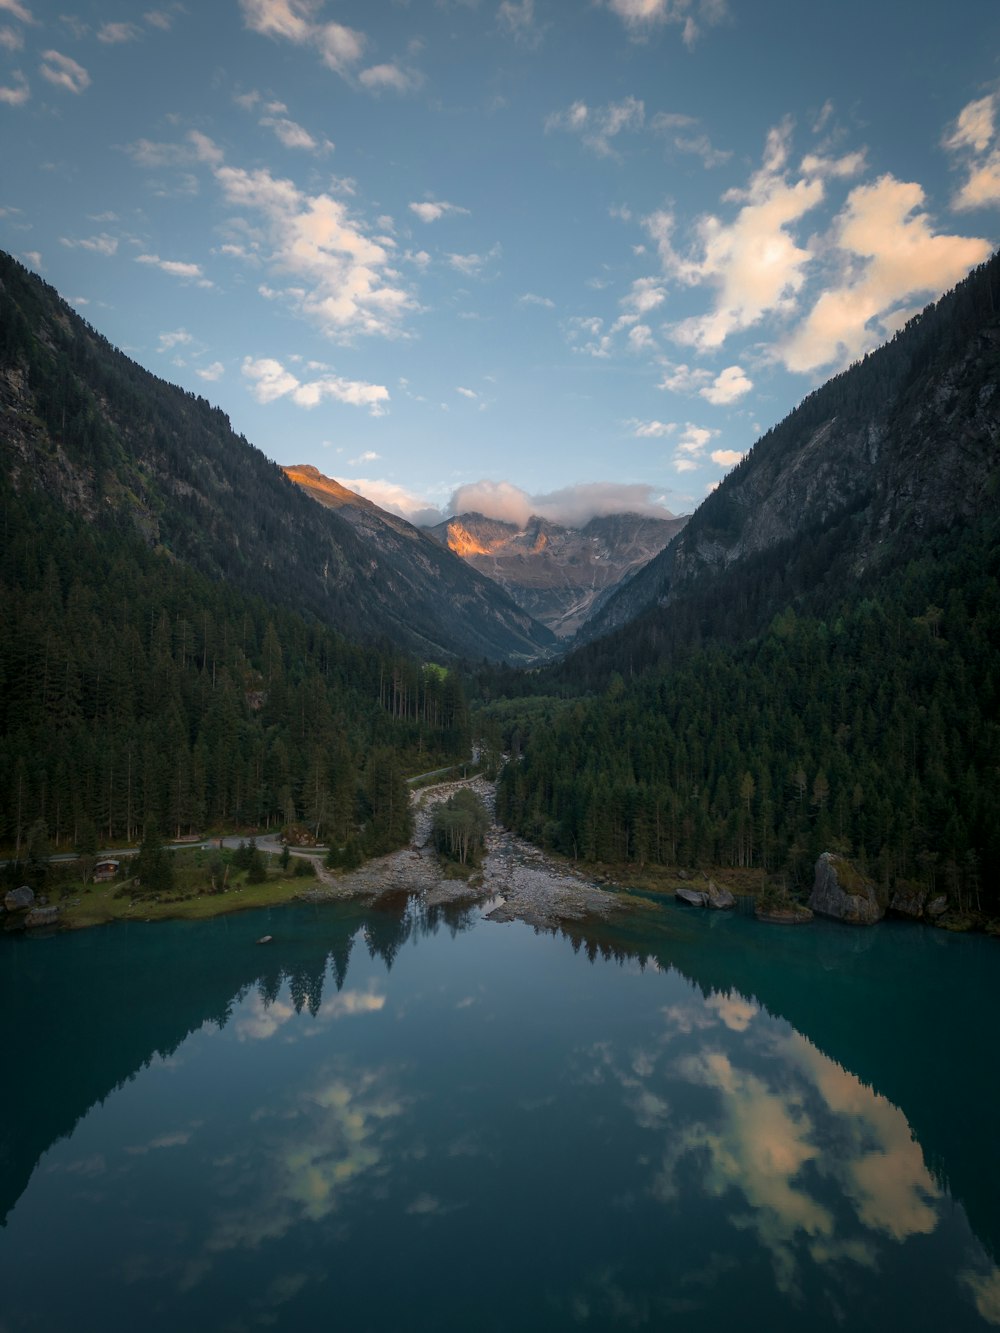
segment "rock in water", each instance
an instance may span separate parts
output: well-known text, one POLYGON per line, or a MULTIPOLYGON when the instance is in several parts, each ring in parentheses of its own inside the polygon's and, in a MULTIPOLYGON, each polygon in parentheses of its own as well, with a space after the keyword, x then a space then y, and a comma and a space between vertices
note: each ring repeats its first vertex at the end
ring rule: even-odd
POLYGON ((874 883, 863 876, 847 859, 827 851, 819 856, 816 864, 814 886, 809 899, 809 907, 818 914, 854 924, 868 925, 878 922, 884 915, 884 908, 879 904, 874 883))
POLYGON ((675 898, 680 901, 696 907, 706 907, 709 903, 709 895, 702 891, 682 888, 675 890, 675 898))
POLYGON ((27 884, 6 892, 4 900, 5 909, 9 912, 19 911, 29 908, 33 905, 35 898, 33 890, 27 884))
POLYGON ((256 943, 259 945, 270 944, 273 940, 273 935, 267 934, 257 939, 256 943))
POLYGON ((709 879, 707 891, 707 907, 716 910, 729 910, 734 908, 737 900, 730 890, 720 887, 713 881, 709 879))

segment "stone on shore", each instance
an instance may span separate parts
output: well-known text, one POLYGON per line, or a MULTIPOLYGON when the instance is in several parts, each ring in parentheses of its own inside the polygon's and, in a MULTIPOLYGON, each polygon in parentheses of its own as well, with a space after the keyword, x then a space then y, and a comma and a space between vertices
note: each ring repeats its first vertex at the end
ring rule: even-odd
POLYGON ((926 899, 927 895, 925 890, 918 886, 901 882, 896 883, 889 905, 892 912, 899 915, 913 919, 921 919, 925 913, 926 899))
POLYGON ((6 892, 4 900, 5 909, 9 912, 21 911, 31 907, 34 903, 35 897, 33 890, 27 884, 6 892))
POLYGON ((675 899, 692 906, 704 908, 709 905, 709 894, 703 891, 683 888, 675 889, 675 899))
POLYGON ((924 910, 927 917, 935 920, 944 915, 948 908, 948 900, 946 895, 937 895, 927 903, 924 910))
POLYGON ((730 910, 736 907, 736 899, 731 891, 718 885, 713 881, 709 879, 706 894, 708 908, 715 910, 730 910))
POLYGON ((852 924, 869 925, 877 923, 885 914, 884 907, 879 903, 874 882, 866 878, 846 858, 826 851, 817 859, 814 885, 808 905, 815 913, 852 924))
POLYGON ((27 912, 24 922, 25 927, 29 929, 54 925, 58 924, 59 906, 35 906, 27 912))

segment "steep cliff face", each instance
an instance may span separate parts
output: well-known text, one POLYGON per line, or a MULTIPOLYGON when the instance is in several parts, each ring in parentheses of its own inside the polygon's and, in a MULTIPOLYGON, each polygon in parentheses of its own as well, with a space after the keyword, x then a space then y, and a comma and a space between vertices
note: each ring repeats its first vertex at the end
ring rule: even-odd
POLYGON ((684 526, 686 518, 619 514, 594 518, 580 528, 566 527, 534 515, 523 527, 469 512, 428 530, 430 534, 478 571, 502 586, 514 601, 561 638, 571 637, 623 581, 654 558, 684 526))
POLYGON ((0 255, 0 481, 23 494, 39 489, 88 521, 131 527, 156 551, 248 593, 314 616, 353 638, 386 637, 401 647, 432 657, 466 656, 514 662, 532 661, 552 650, 554 639, 488 581, 400 520, 352 521, 353 511, 319 507, 257 449, 232 431, 227 415, 204 400, 160 380, 115 349, 61 300, 57 293, 7 255, 0 255))
MULTIPOLYGON (((761 438, 738 467, 698 509, 679 538, 621 589, 583 630, 581 638, 592 639, 620 627, 650 607, 670 605, 723 576, 773 557, 787 568, 810 561, 809 549, 822 550, 826 568, 842 581, 879 571, 916 552, 926 535, 987 512, 996 505, 1000 439, 1000 269, 996 258, 909 324, 894 340, 812 394, 785 420, 761 438)), ((792 594, 808 594, 824 573, 816 569, 796 581, 792 594)), ((761 614, 780 609, 762 600, 761 614)))

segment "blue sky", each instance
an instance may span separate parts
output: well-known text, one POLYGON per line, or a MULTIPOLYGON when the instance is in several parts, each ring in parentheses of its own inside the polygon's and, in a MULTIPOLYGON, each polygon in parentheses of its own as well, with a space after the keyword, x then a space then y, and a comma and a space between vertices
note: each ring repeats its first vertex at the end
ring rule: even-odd
POLYGON ((534 510, 572 521, 623 507, 690 511, 760 435, 820 382, 878 343, 992 252, 1000 232, 1000 6, 993 0, 924 4, 846 0, 820 6, 777 0, 238 0, 142 6, 0 0, 0 243, 57 287, 97 329, 151 370, 223 406, 237 429, 281 463, 307 463, 413 518, 469 507, 516 519, 534 510))

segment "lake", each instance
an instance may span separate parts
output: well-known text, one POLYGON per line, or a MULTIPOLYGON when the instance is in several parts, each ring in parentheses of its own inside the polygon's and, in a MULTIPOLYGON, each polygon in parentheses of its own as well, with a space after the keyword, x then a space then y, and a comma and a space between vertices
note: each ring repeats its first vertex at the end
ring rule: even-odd
POLYGON ((1000 1324, 1000 1166, 995 1127, 1000 1085, 993 1021, 1000 1001, 1000 943, 890 922, 865 931, 827 923, 791 928, 666 904, 620 922, 551 933, 483 920, 477 907, 426 908, 402 896, 379 905, 296 906, 196 923, 129 924, 45 939, 0 938, 6 1076, 0 1139, 0 1331, 337 1329, 352 1333, 394 1330, 825 1329, 987 1330, 1000 1324))

